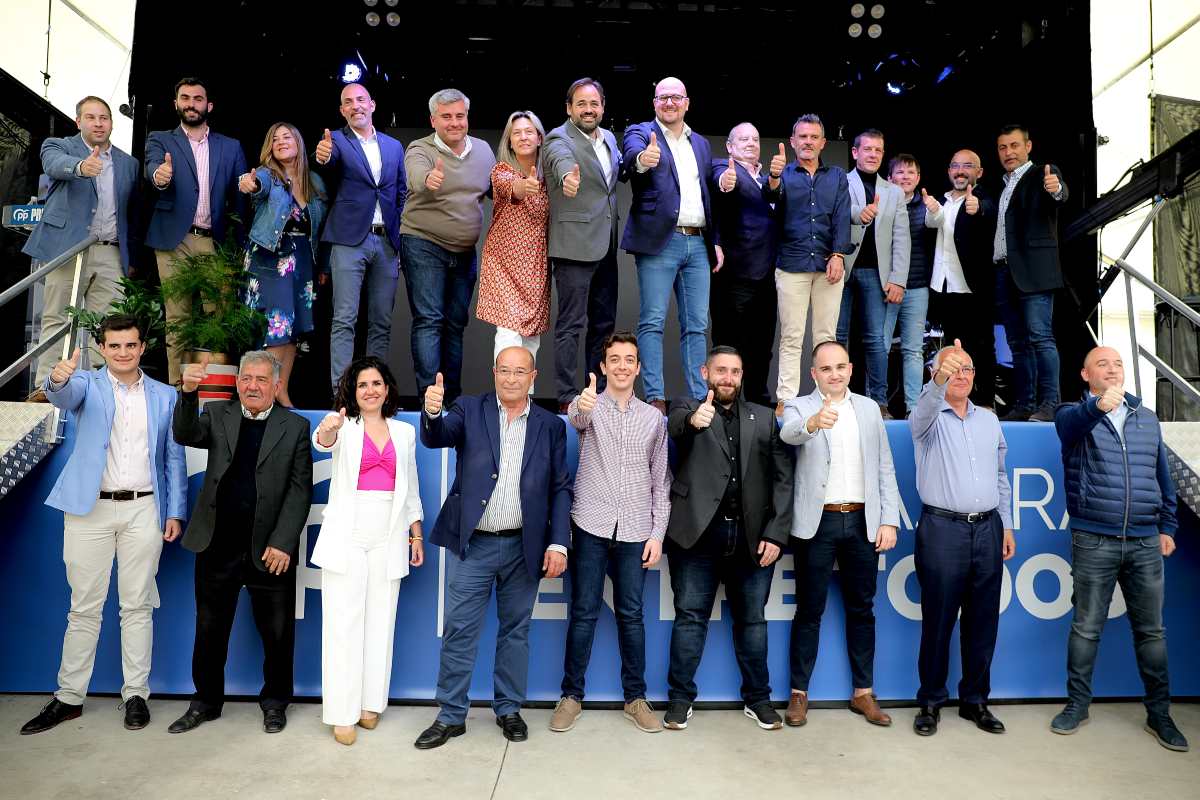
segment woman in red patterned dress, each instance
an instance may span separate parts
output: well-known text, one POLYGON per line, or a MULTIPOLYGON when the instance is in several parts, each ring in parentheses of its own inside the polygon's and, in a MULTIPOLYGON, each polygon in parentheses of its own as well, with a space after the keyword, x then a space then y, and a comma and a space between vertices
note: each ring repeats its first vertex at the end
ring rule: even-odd
POLYGON ((497 162, 491 173, 493 193, 493 219, 485 240, 481 261, 477 313, 479 319, 497 326, 493 355, 510 346, 523 346, 536 356, 540 335, 549 328, 550 292, 547 252, 547 236, 549 205, 544 182, 538 175, 538 162, 545 129, 532 111, 517 111, 510 115, 498 147, 497 162))

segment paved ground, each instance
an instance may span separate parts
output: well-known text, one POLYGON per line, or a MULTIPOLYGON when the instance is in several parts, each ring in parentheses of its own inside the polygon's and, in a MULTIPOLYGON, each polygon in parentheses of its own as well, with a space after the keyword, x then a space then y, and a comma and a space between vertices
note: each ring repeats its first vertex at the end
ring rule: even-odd
POLYGON ((486 708, 472 709, 467 734, 432 752, 415 751, 411 741, 435 716, 431 707, 392 707, 375 731, 361 731, 354 747, 337 746, 313 703, 292 706, 287 731, 271 737, 261 732, 261 712, 251 703, 229 703, 222 718, 185 735, 167 736, 165 727, 187 707, 185 701, 151 701, 152 724, 142 732, 126 732, 114 698, 90 698, 82 718, 40 735, 23 737, 16 732, 46 702, 44 697, 0 696, 0 798, 172 798, 268 798, 437 797, 467 800, 478 798, 674 798, 865 797, 941 800, 993 798, 1171 799, 1200 797, 1200 705, 1176 705, 1174 718, 1194 744, 1192 753, 1169 753, 1141 729, 1145 717, 1139 704, 1096 704, 1089 724, 1073 737, 1056 736, 1047 729, 1057 705, 994 706, 1010 731, 1001 737, 981 733, 949 710, 936 737, 924 740, 911 733, 912 709, 891 709, 897 725, 879 730, 843 709, 815 709, 806 728, 761 732, 738 711, 698 711, 686 732, 638 733, 617 711, 587 710, 574 731, 559 735, 546 730, 550 710, 526 710, 532 737, 525 743, 507 744, 486 708))

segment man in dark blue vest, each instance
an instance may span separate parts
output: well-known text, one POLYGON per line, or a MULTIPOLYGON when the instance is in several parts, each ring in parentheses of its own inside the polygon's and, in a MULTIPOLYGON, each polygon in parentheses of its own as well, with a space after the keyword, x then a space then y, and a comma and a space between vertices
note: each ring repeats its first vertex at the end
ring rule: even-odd
POLYGON ((1145 689, 1147 721, 1144 727, 1165 749, 1187 752, 1189 743, 1171 719, 1166 644, 1163 620, 1164 558, 1175 550, 1176 494, 1157 417, 1137 397, 1123 392, 1124 372, 1120 355, 1112 348, 1096 347, 1087 354, 1080 374, 1089 387, 1081 402, 1059 406, 1054 422, 1061 441, 1068 510, 1071 519, 1074 616, 1068 643, 1067 678, 1068 704, 1050 723, 1053 733, 1074 734, 1089 717, 1093 671, 1101 635, 1116 585, 1120 583, 1132 631, 1137 663, 1145 689))

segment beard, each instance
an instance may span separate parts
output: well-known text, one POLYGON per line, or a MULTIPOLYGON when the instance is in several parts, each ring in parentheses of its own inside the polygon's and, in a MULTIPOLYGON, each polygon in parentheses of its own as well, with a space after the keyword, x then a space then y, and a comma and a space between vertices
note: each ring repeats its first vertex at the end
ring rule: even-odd
POLYGON ((599 126, 599 120, 596 116, 589 119, 581 117, 576 124, 579 129, 585 133, 590 134, 599 126))
POLYGON ((191 127, 196 127, 205 123, 209 112, 192 108, 180 109, 176 108, 177 115, 183 125, 191 127), (198 119, 192 123, 187 116, 189 111, 197 115, 198 119))

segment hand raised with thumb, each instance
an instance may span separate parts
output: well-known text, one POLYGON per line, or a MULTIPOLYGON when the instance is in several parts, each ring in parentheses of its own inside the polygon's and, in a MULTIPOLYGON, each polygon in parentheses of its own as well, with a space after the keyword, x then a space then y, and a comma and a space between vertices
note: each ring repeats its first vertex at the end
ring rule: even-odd
POLYGON ((964 200, 963 209, 968 215, 976 215, 980 209, 980 203, 978 197, 974 195, 973 186, 968 184, 966 191, 966 195, 964 200))
POLYGON ((77 346, 70 358, 57 363, 50 374, 50 379, 52 383, 60 385, 68 381, 77 369, 80 354, 80 350, 77 346))
POLYGON ((435 378, 435 383, 427 388, 425 394, 424 406, 426 413, 430 416, 436 416, 440 414, 443 408, 444 392, 443 375, 439 371, 435 378))
POLYGON ((928 213, 936 213, 941 209, 941 205, 935 198, 928 194, 927 190, 923 188, 921 190, 922 201, 926 208, 928 213))
POLYGON ((730 192, 736 187, 737 177, 734 158, 730 157, 728 161, 728 166, 722 173, 719 182, 719 187, 722 192, 730 192))
POLYGON ((154 176, 154 182, 161 187, 165 187, 172 180, 173 174, 173 166, 171 152, 166 152, 163 161, 155 171, 154 176))
POLYGON ((562 189, 564 196, 573 198, 577 195, 581 182, 579 165, 575 164, 572 169, 563 179, 562 189))
POLYGON ((868 225, 877 217, 880 198, 876 193, 872 202, 865 206, 860 216, 862 224, 868 225))
POLYGON ((321 164, 327 164, 332 157, 333 149, 333 143, 330 130, 326 127, 322 137, 317 144, 315 154, 317 162, 321 164))
POLYGON ((649 169, 655 168, 658 164, 661 158, 661 151, 658 145, 655 132, 651 131, 649 137, 649 142, 647 146, 637 158, 643 166, 649 169))
POLYGON ((1058 176, 1052 170, 1051 166, 1048 163, 1044 168, 1044 175, 1043 180, 1045 190, 1051 194, 1057 194, 1061 189, 1061 182, 1058 176))
POLYGON ((697 429, 702 430, 709 427, 715 414, 714 397, 714 391, 710 389, 705 400, 690 417, 690 424, 697 429))
POLYGON ((787 157, 784 143, 780 142, 778 148, 777 154, 773 155, 769 167, 769 174, 771 178, 779 178, 786 167, 787 163, 787 157))
POLYGON ((442 158, 438 157, 435 162, 434 168, 426 174, 425 183, 426 188, 435 192, 440 189, 444 181, 444 163, 442 158))
POLYGON ((594 410, 597 400, 597 376, 593 373, 589 373, 589 384, 580 394, 578 402, 578 408, 581 413, 590 413, 594 410))
POLYGON ((200 354, 198 361, 185 366, 182 375, 182 390, 189 393, 196 391, 203 382, 207 374, 207 366, 211 359, 211 355, 206 352, 200 354))
POLYGON ((807 422, 807 428, 810 433, 814 432, 819 429, 831 429, 836 423, 838 419, 838 413, 832 406, 832 400, 831 396, 826 395, 823 399, 822 405, 816 414, 812 415, 807 422))
POLYGON ((100 156, 100 147, 94 146, 88 156, 80 164, 79 170, 81 175, 93 178, 98 176, 102 173, 103 165, 100 156))

